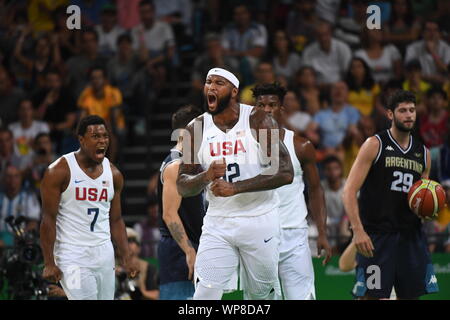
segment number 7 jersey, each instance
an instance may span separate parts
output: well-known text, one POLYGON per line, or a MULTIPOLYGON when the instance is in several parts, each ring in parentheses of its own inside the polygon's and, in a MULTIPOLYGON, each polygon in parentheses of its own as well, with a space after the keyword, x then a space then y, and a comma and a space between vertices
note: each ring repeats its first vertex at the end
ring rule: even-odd
POLYGON ((360 214, 363 225, 366 232, 395 232, 405 230, 413 230, 420 227, 421 223, 420 219, 409 209, 407 198, 409 190, 413 183, 420 179, 426 167, 427 150, 423 144, 411 136, 408 147, 404 149, 400 146, 391 134, 388 129, 374 136, 379 140, 380 146, 376 157, 371 167, 360 191, 359 202, 360 214))
POLYGON ((103 171, 101 175, 95 179, 90 178, 78 165, 74 152, 62 156, 66 159, 70 172, 70 181, 67 188, 61 195, 56 225, 56 241, 63 243, 67 243, 79 246, 98 246, 110 240, 110 232, 109 215, 111 202, 114 196, 114 191, 113 178, 109 160, 105 157, 102 163, 103 171))
MULTIPOLYGON (((208 113, 203 113, 203 131, 202 142, 197 155, 201 166, 206 172, 213 160, 218 160, 225 158, 227 169, 224 179, 231 183, 252 178, 262 173, 265 169, 263 162, 263 152, 260 145, 252 134, 250 124, 250 117, 253 107, 245 104, 240 104, 239 120, 233 127, 225 132, 221 130, 214 124, 213 117, 208 113)), ((230 197, 218 197, 214 196, 210 189, 210 184, 206 189, 206 198, 209 204, 206 214, 212 216, 232 217, 247 216, 257 216, 265 214, 277 208, 279 204, 278 194, 273 190, 241 193, 230 197)))

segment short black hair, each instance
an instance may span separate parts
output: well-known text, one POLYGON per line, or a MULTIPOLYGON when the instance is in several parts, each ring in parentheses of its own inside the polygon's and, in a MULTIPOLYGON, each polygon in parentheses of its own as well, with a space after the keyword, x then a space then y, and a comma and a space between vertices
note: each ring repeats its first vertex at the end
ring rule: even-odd
POLYGON ((132 38, 129 33, 122 33, 117 39, 116 43, 118 46, 121 42, 126 41, 127 41, 132 44, 133 43, 132 38))
POLYGON ((322 163, 323 163, 323 167, 325 167, 329 164, 334 162, 338 163, 341 167, 343 166, 342 162, 337 156, 331 155, 325 158, 322 163))
POLYGON ((176 111, 172 116, 171 122, 172 128, 173 130, 185 128, 192 120, 201 114, 201 110, 195 106, 191 104, 188 104, 183 106, 176 111))
POLYGON ((282 104, 285 94, 286 96, 287 90, 277 82, 273 82, 275 83, 263 84, 259 84, 255 86, 252 90, 253 94, 253 96, 255 99, 259 96, 266 95, 274 95, 278 96, 279 99, 282 104))
POLYGON ((51 141, 51 137, 49 133, 47 132, 41 132, 39 133, 38 133, 34 139, 34 142, 37 143, 39 139, 41 139, 43 137, 48 137, 51 141))
POLYGON ((99 36, 97 32, 94 28, 90 27, 87 28, 83 30, 82 31, 81 35, 84 36, 82 35, 90 33, 94 35, 97 42, 97 44, 99 40, 99 36))
POLYGON ((106 123, 104 119, 96 115, 88 115, 90 116, 83 117, 79 122, 77 128, 77 135, 80 136, 84 136, 87 130, 87 127, 91 125, 104 125, 106 128, 106 123))
POLYGON ((153 7, 154 7, 154 2, 151 0, 141 0, 139 3, 139 7, 146 6, 144 5, 149 5, 153 7))
POLYGON ((422 71, 422 67, 420 61, 416 59, 414 59, 410 61, 405 65, 405 68, 406 72, 422 71))
POLYGON ((95 65, 91 67, 88 72, 88 76, 89 78, 91 77, 93 72, 96 71, 102 71, 103 76, 106 77, 107 75, 107 71, 105 67, 101 65, 95 65))
POLYGON ((439 94, 445 100, 447 99, 447 95, 445 91, 439 86, 433 86, 426 92, 426 96, 427 98, 431 98, 434 94, 439 94))
POLYGON ((398 90, 389 98, 387 108, 393 112, 397 108, 400 103, 404 103, 407 102, 416 104, 416 98, 414 93, 410 91, 402 90, 398 90))

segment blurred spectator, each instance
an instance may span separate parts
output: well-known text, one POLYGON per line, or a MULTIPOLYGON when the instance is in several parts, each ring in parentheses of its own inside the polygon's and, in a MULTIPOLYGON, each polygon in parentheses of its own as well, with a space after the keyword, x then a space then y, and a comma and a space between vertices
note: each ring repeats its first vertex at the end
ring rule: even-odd
POLYGON ((225 69, 235 74, 237 74, 239 70, 239 62, 235 58, 224 55, 224 50, 222 46, 220 36, 215 34, 210 33, 205 36, 204 41, 205 52, 197 57, 194 62, 191 79, 193 88, 201 92, 203 96, 203 89, 207 73, 211 68, 218 67, 225 69))
POLYGON ((418 114, 425 112, 424 104, 424 100, 426 93, 431 87, 429 83, 423 80, 422 73, 422 68, 420 62, 417 60, 412 60, 406 64, 405 71, 405 80, 403 83, 403 89, 405 90, 412 91, 416 96, 416 109, 418 114))
POLYGON ((374 118, 377 130, 379 131, 390 128, 391 122, 387 116, 387 108, 389 97, 395 92, 402 89, 402 82, 395 80, 390 80, 382 86, 381 93, 376 97, 374 118))
POLYGON ((348 102, 357 109, 358 109, 361 114, 365 116, 373 115, 376 97, 380 92, 380 87, 375 83, 368 66, 363 59, 355 57, 351 60, 350 67, 346 76, 346 80, 349 90, 348 102))
POLYGON ((445 41, 441 40, 441 36, 438 23, 432 21, 426 21, 424 25, 423 40, 416 41, 408 46, 406 51, 405 64, 413 60, 419 60, 424 78, 430 81, 440 83, 442 84, 448 77, 447 72, 447 67, 450 62, 450 46, 445 41))
POLYGON ((276 76, 282 76, 290 83, 301 65, 301 58, 297 53, 293 52, 293 48, 287 35, 285 31, 279 30, 275 32, 272 46, 273 46, 271 54, 273 58, 272 57, 272 62, 274 67, 274 71, 276 76))
POLYGON ((142 250, 141 253, 143 257, 148 258, 157 258, 157 248, 160 238, 160 233, 158 225, 158 201, 156 197, 150 197, 148 201, 147 214, 146 218, 142 221, 134 225, 134 229, 138 234, 141 240, 142 245, 141 246, 142 250))
POLYGON ((433 20, 438 22, 439 25, 442 33, 443 40, 444 40, 448 43, 450 43, 450 2, 447 0, 437 0, 437 7, 434 13, 434 17, 433 20))
POLYGON ((132 39, 130 35, 126 34, 123 34, 118 37, 117 42, 118 51, 115 56, 110 59, 107 69, 109 78, 111 85, 118 87, 123 95, 124 105, 124 111, 128 114, 136 114, 135 109, 139 108, 139 105, 133 106, 132 99, 133 101, 133 82, 132 84, 133 77, 138 70, 140 65, 139 57, 134 51, 132 47, 132 39))
POLYGON ((122 111, 122 96, 120 90, 112 86, 107 83, 106 73, 104 69, 100 67, 93 67, 90 73, 91 84, 85 88, 78 99, 78 106, 81 110, 80 118, 89 115, 97 115, 103 118, 107 123, 110 130, 110 147, 109 149, 110 155, 109 157, 113 163, 116 160, 118 144, 117 138, 123 138, 125 133, 125 122, 122 111))
POLYGON ((12 83, 10 76, 6 70, 0 66, 0 117, 1 125, 5 126, 9 124, 17 119, 17 113, 16 108, 20 101, 24 96, 24 92, 19 88, 15 87, 12 83))
POLYGON ((61 56, 62 61, 67 61, 71 56, 80 54, 81 40, 81 35, 80 31, 76 30, 69 30, 67 27, 67 18, 66 7, 62 7, 55 11, 55 29, 52 36, 56 38, 59 45, 61 56))
POLYGON ((94 27, 98 35, 99 41, 99 53, 107 57, 111 57, 116 53, 117 49, 117 41, 120 35, 126 31, 117 24, 117 11, 115 6, 109 4, 103 7, 100 18, 101 24, 94 27))
POLYGON ((69 0, 30 0, 28 6, 28 19, 32 28, 34 32, 38 33, 44 31, 52 31, 55 26, 54 22, 53 17, 55 10, 62 7, 66 8, 69 3, 69 0))
POLYGON ((169 1, 165 0, 153 0, 155 8, 156 18, 166 22, 174 27, 179 26, 183 28, 188 34, 191 34, 192 30, 191 26, 192 22, 193 5, 191 0, 173 0, 169 1))
POLYGON ((446 109, 447 101, 447 94, 439 87, 433 87, 427 91, 426 97, 426 104, 427 112, 421 115, 418 120, 420 135, 426 147, 429 148, 440 146, 444 143, 449 131, 449 113, 446 109))
POLYGON ((340 241, 338 238, 339 234, 339 227, 343 218, 345 215, 345 211, 342 200, 342 196, 345 180, 343 177, 343 168, 342 163, 336 156, 329 156, 324 159, 322 164, 324 169, 324 178, 321 182, 324 191, 324 195, 327 213, 327 221, 328 235, 330 240, 330 244, 333 248, 335 252, 340 241))
POLYGON ((320 141, 311 141, 314 143, 319 144, 320 148, 324 150, 326 154, 337 154, 342 145, 342 143, 347 136, 356 137, 359 133, 356 126, 360 118, 360 115, 357 109, 348 104, 348 88, 345 82, 340 81, 333 84, 331 91, 331 105, 329 109, 322 110, 315 114, 314 119, 314 129, 320 134, 320 141))
POLYGON ((22 176, 20 171, 17 167, 10 165, 6 168, 3 182, 5 187, 4 191, 0 193, 0 240, 2 240, 5 245, 10 246, 13 244, 14 237, 9 228, 4 220, 7 217, 12 216, 15 218, 23 216, 29 219, 26 230, 37 229, 38 223, 37 223, 40 218, 40 205, 35 194, 22 186, 22 176))
POLYGON ((316 13, 319 18, 326 21, 332 25, 336 23, 337 18, 341 0, 317 0, 316 9, 316 13))
MULTIPOLYGON (((2 179, 8 166, 11 165, 17 168, 23 173, 30 166, 31 162, 31 155, 25 155, 27 156, 20 155, 15 146, 12 133, 9 129, 5 128, 0 128, 0 181, 4 181, 2 179)), ((1 183, 0 188, 1 190, 1 183)))
POLYGON ((75 150, 66 150, 74 140, 72 133, 77 117, 76 101, 71 92, 66 88, 62 86, 62 81, 60 73, 56 70, 49 70, 46 75, 46 80, 45 87, 36 93, 33 97, 33 104, 36 109, 35 113, 38 119, 45 121, 50 127, 52 140, 56 145, 55 151, 59 154, 63 154, 75 150))
POLYGON ((252 21, 249 9, 246 5, 242 4, 235 7, 233 11, 233 16, 234 22, 224 28, 222 36, 222 45, 225 50, 225 54, 240 59, 240 72, 242 77, 242 81, 244 85, 251 83, 251 72, 256 66, 266 49, 268 39, 266 27, 263 25, 252 21))
POLYGON ((273 83, 275 80, 275 76, 272 64, 268 62, 263 61, 258 64, 255 69, 255 79, 256 79, 255 83, 248 85, 241 90, 240 95, 240 102, 245 104, 254 105, 255 102, 253 96, 252 89, 258 84, 262 84, 273 83))
POLYGON ((140 22, 139 11, 139 4, 141 0, 116 0, 117 9, 118 15, 118 19, 119 25, 123 28, 128 30, 133 28, 137 26, 140 22))
POLYGON ((283 105, 287 120, 287 124, 290 129, 303 136, 308 137, 308 131, 312 125, 312 119, 311 115, 305 112, 301 111, 300 104, 298 99, 294 91, 288 91, 285 96, 283 101, 283 105))
POLYGON ((86 27, 92 27, 100 23, 100 17, 102 9, 111 2, 108 0, 71 0, 71 5, 77 5, 80 9, 81 13, 82 25, 86 27))
POLYGON ((152 69, 151 73, 155 79, 153 87, 157 89, 162 89, 165 85, 167 70, 166 66, 172 61, 175 51, 175 40, 173 32, 169 24, 163 21, 157 21, 155 15, 155 8, 152 1, 142 0, 139 5, 140 20, 141 22, 138 26, 134 27, 131 32, 132 36, 134 49, 138 49, 141 61, 146 61, 147 67, 152 69))
POLYGON ((351 15, 339 18, 337 22, 336 29, 334 34, 336 38, 348 44, 352 48, 356 48, 360 46, 361 39, 361 34, 364 29, 367 29, 366 25, 367 19, 367 14, 368 0, 350 0, 351 15))
POLYGON ((330 24, 322 22, 316 26, 316 34, 317 40, 308 46, 304 51, 302 64, 304 65, 311 66, 317 73, 317 80, 320 85, 329 85, 340 80, 347 70, 352 54, 348 45, 339 40, 332 38, 332 28, 330 24))
POLYGON ((402 73, 402 58, 397 48, 391 44, 383 45, 383 32, 378 29, 374 29, 370 30, 365 28, 362 34, 361 45, 362 43, 362 49, 357 50, 354 55, 356 57, 360 57, 367 63, 371 70, 374 80, 378 83, 384 83, 395 78, 400 80, 402 73))
POLYGON ((24 99, 19 103, 18 108, 18 115, 19 121, 10 124, 9 128, 13 134, 13 136, 15 143, 20 155, 28 155, 32 153, 35 136, 36 137, 40 132, 47 133, 50 131, 48 124, 42 121, 35 120, 33 116, 33 102, 29 99, 24 99))
POLYGON ((295 87, 297 88, 297 94, 299 98, 302 110, 312 115, 316 114, 321 108, 321 93, 318 87, 317 83, 317 79, 315 70, 311 67, 307 66, 302 66, 296 74, 296 83, 295 87))
POLYGON ((289 37, 292 42, 295 49, 299 53, 303 51, 306 46, 315 40, 315 29, 316 25, 319 21, 315 12, 316 0, 293 0, 293 10, 290 11, 287 20, 287 26, 286 30, 289 37))
POLYGON ((383 30, 385 33, 385 40, 386 42, 395 44, 403 54, 407 45, 413 41, 417 40, 420 34, 421 26, 420 21, 414 15, 411 0, 394 0, 392 7, 391 16, 388 22, 383 26, 383 30))
POLYGON ((39 133, 34 140, 33 150, 34 150, 30 175, 31 180, 35 189, 38 190, 40 187, 40 183, 44 175, 45 171, 51 163, 53 163, 57 158, 56 154, 52 150, 52 144, 50 136, 48 133, 39 133))
POLYGON ((81 38, 82 43, 81 54, 73 57, 68 60, 66 64, 67 68, 67 78, 69 86, 72 90, 72 94, 76 97, 80 95, 81 92, 88 83, 89 79, 89 73, 92 67, 97 66, 105 66, 107 61, 105 57, 101 56, 98 50, 98 36, 94 29, 86 29, 82 31, 81 38))

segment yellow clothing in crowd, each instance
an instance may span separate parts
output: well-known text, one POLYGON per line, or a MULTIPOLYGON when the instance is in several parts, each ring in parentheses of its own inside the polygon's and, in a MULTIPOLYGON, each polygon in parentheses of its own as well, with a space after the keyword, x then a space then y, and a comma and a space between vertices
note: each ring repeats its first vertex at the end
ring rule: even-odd
POLYGON ((66 0, 31 0, 28 6, 28 18, 30 23, 32 27, 35 32, 46 31, 52 31, 54 28, 54 20, 52 16, 54 10, 62 6, 67 7, 70 1, 66 0))
POLYGON ((447 205, 447 207, 444 207, 438 214, 436 221, 442 228, 445 228, 450 222, 450 209, 447 205))
POLYGON ((256 86, 256 84, 252 84, 245 87, 243 89, 240 94, 240 102, 245 104, 254 105, 255 103, 255 101, 253 97, 253 93, 252 89, 256 86))
POLYGON ((362 89, 358 91, 353 90, 349 90, 348 103, 358 109, 362 115, 366 116, 370 116, 372 113, 374 108, 376 96, 381 92, 379 85, 374 85, 371 90, 362 89))
POLYGON ((403 82, 403 90, 412 91, 416 94, 417 102, 417 104, 421 103, 426 94, 426 93, 431 87, 431 86, 428 82, 422 81, 420 81, 419 88, 419 92, 416 92, 412 90, 410 84, 408 80, 407 80, 403 82))
MULTIPOLYGON (((82 109, 86 110, 89 115, 97 115, 101 117, 107 121, 107 122, 111 121, 112 114, 111 113, 113 108, 121 106, 122 102, 122 95, 120 90, 110 85, 105 85, 103 98, 99 99, 95 96, 93 90, 91 86, 86 87, 82 92, 78 100, 78 106, 82 109)), ((119 110, 115 125, 116 125, 118 129, 125 129, 125 123, 123 115, 119 110)))

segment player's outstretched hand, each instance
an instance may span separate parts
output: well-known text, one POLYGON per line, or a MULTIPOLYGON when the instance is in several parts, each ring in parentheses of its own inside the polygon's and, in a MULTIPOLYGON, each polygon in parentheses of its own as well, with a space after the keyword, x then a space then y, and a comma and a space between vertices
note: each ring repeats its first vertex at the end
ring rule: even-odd
POLYGON ((224 176, 226 171, 226 162, 224 158, 220 159, 222 160, 216 160, 211 163, 206 173, 206 179, 209 181, 213 181, 218 178, 220 178, 224 176))
POLYGON ((325 252, 325 255, 323 260, 322 263, 323 266, 327 264, 331 258, 332 254, 332 250, 328 242, 326 235, 319 235, 318 239, 317 240, 317 244, 318 256, 321 257, 322 257, 322 250, 326 251, 325 252))
POLYGON ((210 187, 211 191, 215 196, 220 197, 227 197, 235 195, 235 188, 233 184, 225 181, 226 180, 221 179, 217 179, 215 180, 214 180, 210 187))
POLYGON ((374 247, 372 242, 370 238, 367 234, 363 229, 359 230, 354 230, 353 242, 354 242, 358 252, 364 256, 369 258, 374 256, 373 255, 374 247))
POLYGON ((196 253, 195 249, 191 248, 191 249, 186 255, 186 261, 188 268, 188 278, 189 280, 193 280, 194 267, 196 258, 196 253))
POLYGON ((62 276, 62 271, 54 264, 50 264, 52 265, 45 265, 43 272, 43 278, 48 281, 56 283, 61 280, 62 276))

